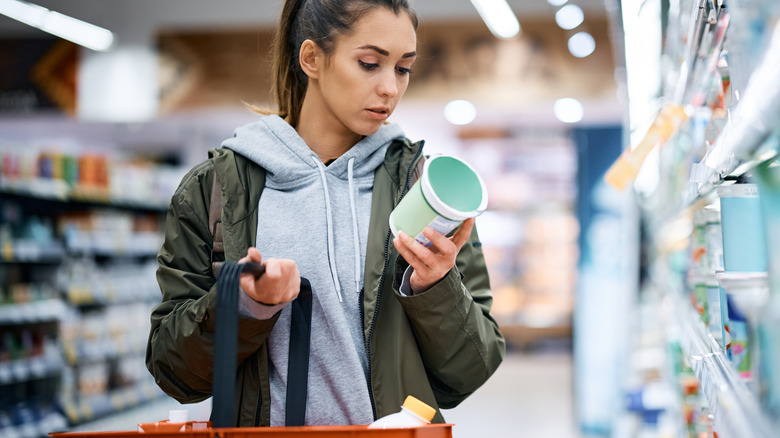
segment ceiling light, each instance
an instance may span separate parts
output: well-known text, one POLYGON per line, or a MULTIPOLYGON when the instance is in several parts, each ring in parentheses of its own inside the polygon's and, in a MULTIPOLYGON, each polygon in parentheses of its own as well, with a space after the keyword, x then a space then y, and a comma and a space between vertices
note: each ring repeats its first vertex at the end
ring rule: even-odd
POLYGON ((594 52, 596 46, 594 38, 588 32, 578 32, 568 40, 568 46, 569 50, 575 57, 582 58, 586 57, 594 52))
POLYGON ((520 31, 520 25, 514 13, 505 0, 471 0, 474 6, 492 34, 497 37, 507 39, 516 36, 520 31))
POLYGON ((573 29, 580 25, 584 20, 584 14, 582 9, 576 5, 565 5, 556 12, 555 17, 556 23, 563 29, 568 30, 573 29))
POLYGON ((466 100, 454 100, 445 105, 444 113, 446 120, 455 125, 466 125, 474 121, 476 117, 476 107, 470 102, 466 100))
POLYGON ((578 100, 571 98, 563 98, 556 101, 554 105, 554 113, 556 117, 559 120, 565 123, 575 123, 581 121, 584 114, 584 110, 582 105, 578 100))
POLYGON ((18 0, 0 0, 0 13, 9 17, 57 36, 96 51, 104 51, 109 49, 113 43, 114 35, 111 31, 37 5, 18 0))
POLYGON ((549 4, 555 7, 561 6, 567 2, 567 0, 547 0, 549 4))

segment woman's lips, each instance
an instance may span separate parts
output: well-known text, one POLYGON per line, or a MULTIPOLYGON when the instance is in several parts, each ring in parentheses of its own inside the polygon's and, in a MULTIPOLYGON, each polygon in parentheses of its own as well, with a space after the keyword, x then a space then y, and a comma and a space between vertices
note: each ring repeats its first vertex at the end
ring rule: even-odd
POLYGON ((390 111, 386 108, 368 108, 367 107, 366 112, 369 116, 369 117, 373 118, 377 120, 385 120, 388 116, 390 111))

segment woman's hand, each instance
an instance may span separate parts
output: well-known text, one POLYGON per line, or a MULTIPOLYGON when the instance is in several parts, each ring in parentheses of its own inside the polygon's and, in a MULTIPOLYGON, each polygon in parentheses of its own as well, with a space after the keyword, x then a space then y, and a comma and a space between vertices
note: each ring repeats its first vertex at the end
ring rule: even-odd
POLYGON ((438 282, 454 267, 457 255, 471 234, 475 219, 471 218, 464 221, 454 235, 448 238, 439 232, 427 226, 423 231, 423 235, 433 244, 428 247, 423 246, 413 238, 402 231, 393 242, 395 247, 401 255, 414 270, 411 276, 410 283, 411 289, 415 294, 423 292, 438 282))
POLYGON ((250 262, 262 263, 265 268, 265 273, 257 279, 250 273, 242 273, 240 277, 240 285, 243 291, 251 298, 258 302, 268 305, 274 305, 289 302, 296 298, 300 289, 300 275, 296 264, 293 260, 285 259, 269 259, 263 262, 261 254, 258 249, 253 247, 248 250, 247 256, 240 259, 238 263, 250 262))

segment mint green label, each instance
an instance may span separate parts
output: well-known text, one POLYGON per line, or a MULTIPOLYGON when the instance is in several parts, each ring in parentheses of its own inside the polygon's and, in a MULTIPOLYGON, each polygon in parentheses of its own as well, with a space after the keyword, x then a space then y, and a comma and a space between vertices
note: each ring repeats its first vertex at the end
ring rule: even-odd
POLYGON ((438 216, 437 212, 428 204, 423 195, 419 179, 411 188, 391 214, 390 221, 394 226, 396 231, 404 231, 407 235, 416 236, 432 221, 438 216))

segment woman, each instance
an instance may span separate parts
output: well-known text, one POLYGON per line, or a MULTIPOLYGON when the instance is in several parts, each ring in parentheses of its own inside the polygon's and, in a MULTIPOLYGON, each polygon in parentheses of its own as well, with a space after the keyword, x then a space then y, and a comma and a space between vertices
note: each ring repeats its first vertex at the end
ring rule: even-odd
POLYGON ((426 229, 433 246, 425 248, 403 233, 389 245, 388 215, 411 184, 414 170, 422 160, 422 142, 410 143, 398 126, 386 122, 405 92, 416 55, 417 18, 406 0, 286 0, 275 42, 275 92, 280 110, 241 128, 185 177, 172 199, 166 223, 166 239, 158 255, 158 279, 164 299, 153 311, 146 363, 162 390, 181 402, 199 402, 211 396, 216 283, 212 271, 213 236, 207 222, 215 174, 223 195, 222 228, 225 259, 263 263, 267 271, 259 280, 246 273, 241 279, 236 409, 237 426, 284 426, 291 302, 298 295, 301 276, 310 280, 313 300, 305 425, 364 424, 398 410, 406 395, 413 395, 437 409, 436 421, 444 421, 438 409, 454 407, 485 382, 502 361, 506 344, 489 312, 492 301, 488 277, 473 220, 466 221, 450 238, 426 229))

